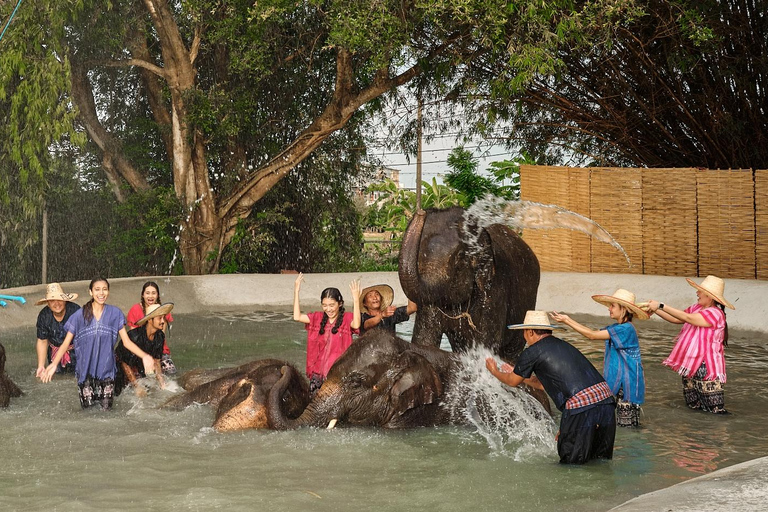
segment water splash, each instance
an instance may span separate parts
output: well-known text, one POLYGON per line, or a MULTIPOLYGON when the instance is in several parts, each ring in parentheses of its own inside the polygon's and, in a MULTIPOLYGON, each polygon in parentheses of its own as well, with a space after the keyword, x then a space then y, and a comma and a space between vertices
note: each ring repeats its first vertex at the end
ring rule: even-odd
POLYGON ((485 439, 494 454, 510 456, 517 460, 554 455, 556 426, 552 418, 538 401, 520 388, 511 388, 503 384, 490 374, 485 367, 485 358, 494 356, 486 347, 476 347, 459 356, 461 363, 456 375, 456 384, 446 394, 444 406, 449 408, 451 414, 455 420, 465 419, 485 439))
POLYGON ((530 201, 516 200, 505 200, 495 197, 487 197, 478 201, 467 209, 465 216, 468 222, 475 224, 481 229, 493 224, 503 224, 517 230, 528 229, 548 229, 563 228, 584 233, 597 240, 608 244, 619 250, 625 258, 629 266, 631 264, 629 256, 624 249, 609 232, 592 220, 584 216, 556 205, 550 205, 530 201))

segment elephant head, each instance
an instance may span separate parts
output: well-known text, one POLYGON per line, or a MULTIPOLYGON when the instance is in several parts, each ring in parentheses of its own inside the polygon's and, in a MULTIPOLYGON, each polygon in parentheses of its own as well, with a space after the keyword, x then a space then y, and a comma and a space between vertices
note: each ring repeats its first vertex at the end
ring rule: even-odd
POLYGON ((347 425, 398 428, 445 423, 445 413, 439 406, 444 390, 444 383, 449 378, 455 359, 451 353, 432 348, 413 345, 382 329, 377 329, 368 332, 353 343, 331 368, 324 383, 301 415, 294 420, 286 417, 278 406, 296 371, 290 367, 283 368, 283 375, 269 393, 268 404, 269 424, 277 430, 307 426, 327 426, 332 419, 347 425))
POLYGON ((284 386, 285 390, 280 401, 275 406, 279 408, 282 415, 289 418, 296 418, 305 410, 309 401, 309 390, 307 381, 295 371, 293 366, 275 363, 261 366, 256 370, 249 373, 233 385, 219 403, 213 427, 217 432, 223 432, 250 429, 268 429, 267 398, 270 390, 282 376, 282 368, 291 368, 289 382, 284 386))
POLYGON ((475 344, 486 346, 506 360, 514 360, 524 346, 521 332, 506 330, 508 324, 519 323, 528 309, 534 309, 540 276, 539 263, 533 251, 513 230, 497 223, 482 228, 474 221, 467 221, 462 208, 455 207, 444 210, 429 210, 415 215, 406 232, 401 249, 399 275, 402 288, 407 297, 418 304, 419 310, 414 326, 413 338, 415 343, 438 347, 445 333, 454 351, 464 351, 475 344))

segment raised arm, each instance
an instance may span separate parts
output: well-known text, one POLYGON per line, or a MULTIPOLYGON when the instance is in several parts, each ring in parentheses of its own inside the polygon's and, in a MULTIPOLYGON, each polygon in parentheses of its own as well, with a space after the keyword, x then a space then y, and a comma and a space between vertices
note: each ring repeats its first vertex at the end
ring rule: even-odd
POLYGON ((610 333, 606 330, 594 330, 583 325, 572 319, 567 315, 553 311, 550 315, 555 321, 565 324, 584 336, 591 340, 606 340, 610 338, 610 333))
POLYGON ((355 329, 359 329, 361 324, 360 301, 360 295, 361 289, 359 280, 353 280, 350 284, 350 289, 352 296, 354 305, 353 306, 353 319, 351 324, 351 328, 355 329))
POLYGON ((407 307, 406 311, 409 316, 418 310, 417 305, 417 304, 410 300, 408 300, 407 307))
POLYGON ((660 307, 661 303, 652 299, 648 304, 649 306, 649 310, 655 313, 660 317, 672 323, 680 324, 687 323, 699 327, 711 327, 711 324, 699 313, 688 313, 683 310, 677 309, 665 304, 662 310, 660 307))
POLYGON ((294 308, 293 319, 296 321, 306 324, 310 324, 310 318, 306 314, 302 314, 300 308, 300 301, 299 299, 301 284, 303 280, 303 273, 299 273, 295 281, 294 286, 294 299, 293 304, 294 308))

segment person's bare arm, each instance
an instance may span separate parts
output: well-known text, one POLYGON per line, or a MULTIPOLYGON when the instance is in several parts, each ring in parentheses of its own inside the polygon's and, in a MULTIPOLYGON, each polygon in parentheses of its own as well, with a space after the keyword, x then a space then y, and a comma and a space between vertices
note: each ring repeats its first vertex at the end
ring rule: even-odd
POLYGON ((301 283, 303 282, 303 273, 299 273, 295 281, 294 286, 294 299, 293 304, 294 308, 293 317, 294 321, 297 321, 308 325, 311 321, 308 315, 301 313, 299 296, 300 294, 301 283))
POLYGON ((556 322, 563 323, 570 327, 580 334, 591 340, 606 340, 610 338, 610 333, 606 330, 595 330, 587 327, 574 320, 567 315, 553 311, 550 315, 556 322))
POLYGON ((35 376, 39 379, 45 370, 45 364, 47 357, 48 341, 43 339, 38 338, 36 344, 37 363, 37 367, 35 376))

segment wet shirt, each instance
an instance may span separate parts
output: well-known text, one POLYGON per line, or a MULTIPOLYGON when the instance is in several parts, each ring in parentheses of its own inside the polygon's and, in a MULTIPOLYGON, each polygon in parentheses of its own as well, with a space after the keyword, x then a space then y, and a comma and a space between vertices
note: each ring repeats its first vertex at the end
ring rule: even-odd
POLYGON ((38 315, 36 327, 37 334, 37 338, 43 340, 47 340, 49 344, 58 347, 62 344, 67 332, 65 325, 71 316, 79 310, 80 306, 72 302, 66 301, 64 318, 61 322, 57 321, 51 309, 47 306, 42 309, 38 315))
POLYGON ((345 312, 342 318, 342 322, 336 334, 332 332, 333 326, 330 322, 326 324, 323 335, 319 332, 324 312, 312 312, 308 314, 311 323, 304 325, 307 332, 307 356, 306 371, 308 378, 317 373, 324 378, 333 364, 346 350, 352 344, 352 334, 360 333, 358 329, 352 329, 353 313, 345 312))
MULTIPOLYGON (((153 339, 149 339, 145 325, 129 330, 127 335, 140 349, 149 354, 155 359, 161 359, 165 337, 163 331, 156 331, 153 339)), ((122 362, 133 368, 140 373, 143 378, 144 370, 143 361, 136 355, 127 349, 121 339, 115 348, 115 357, 118 364, 122 362)))
POLYGON ((606 380, 580 351, 568 343, 553 336, 548 336, 529 346, 521 353, 514 367, 514 373, 524 378, 530 378, 534 372, 559 410, 563 412, 567 400, 580 391, 606 380))
POLYGON ((623 389, 624 400, 636 404, 644 403, 645 388, 644 373, 641 359, 638 336, 633 324, 629 322, 620 324, 614 324, 605 328, 610 336, 605 345, 604 370, 604 377, 614 395, 618 395, 619 389, 623 389))
POLYGON ((85 322, 82 309, 78 310, 66 323, 65 329, 74 335, 73 342, 76 358, 76 364, 75 373, 80 385, 89 377, 101 380, 115 378, 116 368, 114 353, 114 348, 120 329, 124 328, 126 321, 125 316, 119 308, 111 305, 105 305, 100 319, 92 318, 89 324, 85 322))
MULTIPOLYGON (((382 317, 381 322, 369 330, 381 327, 395 333, 397 323, 400 323, 408 320, 409 316, 407 312, 407 306, 402 306, 397 308, 396 307, 394 314, 389 317, 382 317)), ((364 324, 369 319, 374 318, 374 316, 364 312, 361 317, 361 321, 360 334, 362 335, 365 331, 364 324)))

